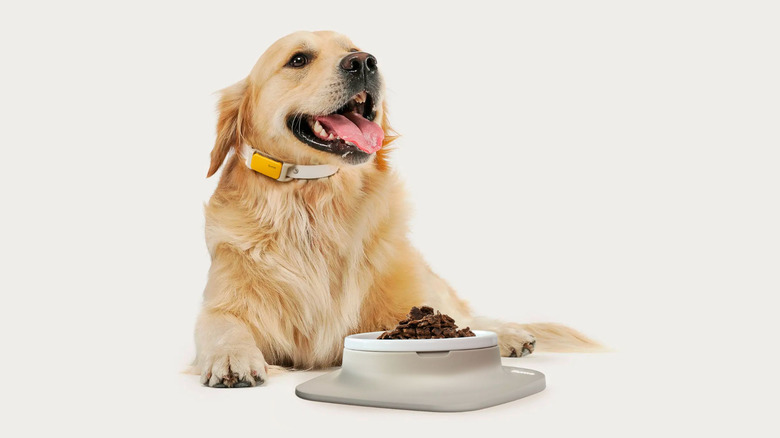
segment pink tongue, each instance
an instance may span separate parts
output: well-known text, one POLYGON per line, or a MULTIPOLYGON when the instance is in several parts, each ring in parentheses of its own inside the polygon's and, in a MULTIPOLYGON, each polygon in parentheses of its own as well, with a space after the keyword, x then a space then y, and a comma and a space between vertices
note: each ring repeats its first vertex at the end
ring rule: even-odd
POLYGON ((355 144, 358 148, 367 153, 373 153, 381 148, 384 137, 384 132, 380 126, 353 112, 344 115, 336 114, 315 117, 328 132, 330 132, 344 140, 355 144))

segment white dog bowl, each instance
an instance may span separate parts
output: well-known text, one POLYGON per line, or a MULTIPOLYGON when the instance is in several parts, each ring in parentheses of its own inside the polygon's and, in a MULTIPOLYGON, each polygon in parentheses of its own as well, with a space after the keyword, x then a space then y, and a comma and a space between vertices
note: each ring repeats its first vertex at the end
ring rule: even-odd
POLYGON ((376 339, 382 332, 362 333, 346 337, 341 369, 307 381, 296 388, 296 395, 307 400, 367 406, 428 411, 465 411, 479 409, 511 401, 542 391, 545 387, 545 376, 540 372, 528 369, 502 366, 495 332, 473 330, 476 337, 435 339, 383 340, 376 339))

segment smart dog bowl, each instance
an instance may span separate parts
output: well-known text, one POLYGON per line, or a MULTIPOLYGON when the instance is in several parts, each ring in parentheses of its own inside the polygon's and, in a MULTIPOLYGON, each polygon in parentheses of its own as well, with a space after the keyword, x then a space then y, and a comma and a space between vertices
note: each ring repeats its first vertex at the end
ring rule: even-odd
POLYGON ((521 368, 502 366, 495 332, 473 330, 476 337, 434 339, 382 340, 376 339, 382 332, 362 333, 346 337, 341 369, 310 380, 297 386, 296 395, 304 399, 326 402, 401 409, 450 412, 475 410, 515 400, 542 391, 545 387, 545 376, 538 371, 521 368))

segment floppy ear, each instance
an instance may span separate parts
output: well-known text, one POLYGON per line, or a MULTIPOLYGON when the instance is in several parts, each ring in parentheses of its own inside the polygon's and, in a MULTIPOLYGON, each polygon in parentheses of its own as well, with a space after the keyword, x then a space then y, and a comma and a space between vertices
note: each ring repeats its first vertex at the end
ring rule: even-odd
POLYGON ((385 134, 382 147, 379 151, 376 152, 376 163, 379 170, 383 171, 389 168, 387 157, 388 154, 392 149, 388 147, 391 143, 399 137, 398 133, 393 130, 389 123, 388 118, 387 104, 386 101, 382 103, 382 119, 381 126, 385 134))
POLYGON ((217 135, 215 144, 211 154, 211 162, 207 177, 211 176, 219 169, 226 157, 232 145, 237 153, 241 145, 242 137, 243 108, 247 89, 247 80, 245 79, 221 91, 221 98, 218 105, 219 115, 217 126, 217 135))

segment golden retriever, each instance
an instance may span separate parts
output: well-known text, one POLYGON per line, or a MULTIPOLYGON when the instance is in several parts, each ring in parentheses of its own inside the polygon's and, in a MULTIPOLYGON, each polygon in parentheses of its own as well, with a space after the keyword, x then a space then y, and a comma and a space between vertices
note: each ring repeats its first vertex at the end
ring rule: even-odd
POLYGON ((269 365, 306 369, 339 365, 345 335, 393 328, 413 306, 428 305, 452 316, 461 327, 496 331, 502 356, 531 354, 536 344, 548 350, 568 351, 596 349, 599 345, 568 327, 550 323, 521 325, 476 317, 445 281, 433 273, 407 238, 408 209, 399 179, 387 166, 387 147, 395 138, 388 124, 383 80, 375 58, 335 32, 298 32, 279 39, 260 58, 247 77, 222 91, 217 130, 208 176, 213 175, 227 158, 217 189, 205 208, 207 245, 212 261, 195 335, 197 355, 194 363, 203 384, 214 387, 254 386, 266 380, 269 365))

